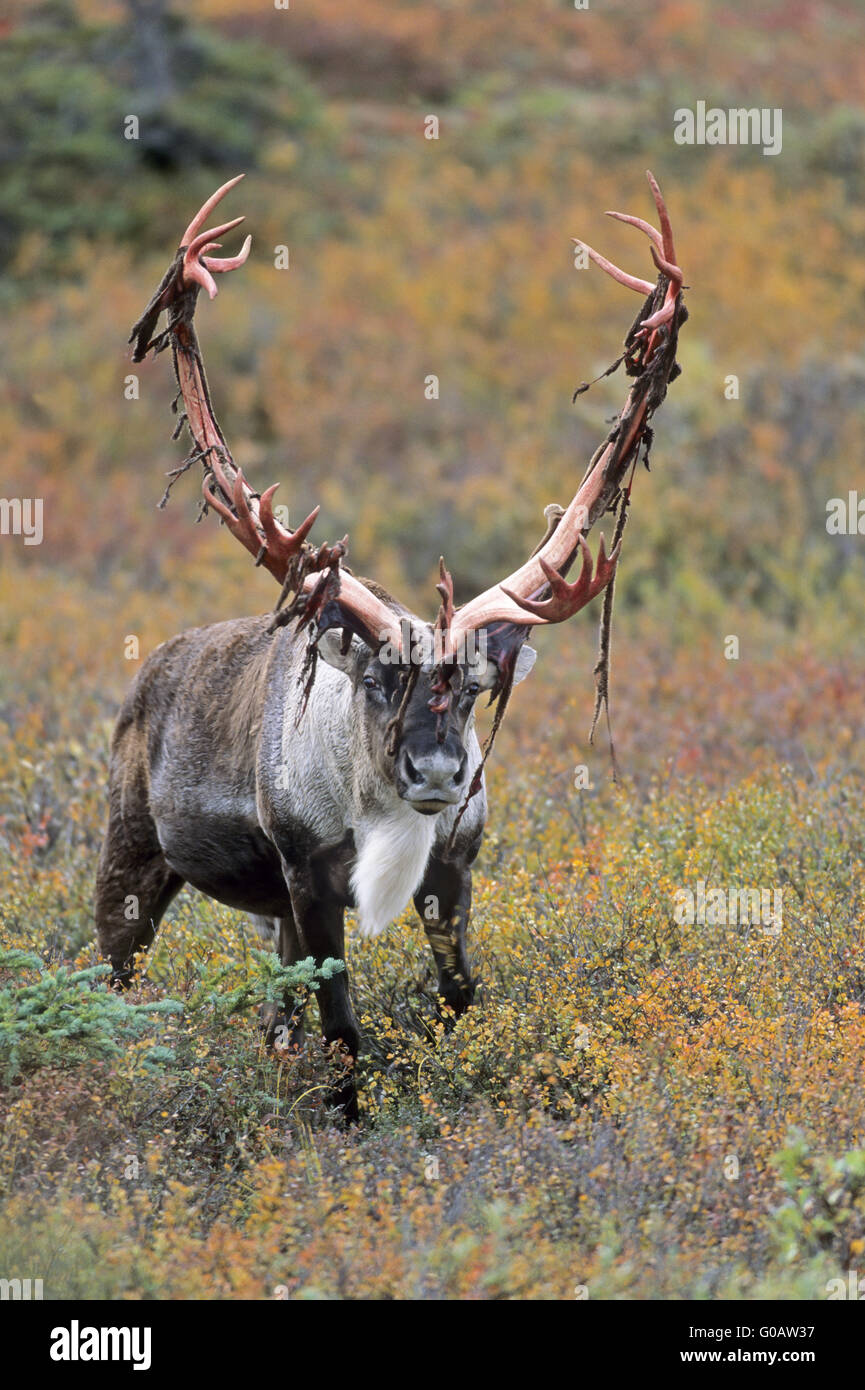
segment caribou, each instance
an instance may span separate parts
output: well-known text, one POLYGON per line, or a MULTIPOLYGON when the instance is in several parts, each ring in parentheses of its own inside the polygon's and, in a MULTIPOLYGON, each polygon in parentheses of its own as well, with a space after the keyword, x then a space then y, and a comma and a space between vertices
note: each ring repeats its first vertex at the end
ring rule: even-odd
MULTIPOLYGON (((207 229, 209 215, 242 175, 219 187, 193 218, 163 279, 131 335, 134 362, 170 347, 177 381, 178 429, 188 427, 193 447, 171 479, 199 460, 204 468, 202 513, 212 508, 232 534, 280 584, 274 611, 187 631, 163 643, 146 659, 121 708, 111 745, 108 822, 97 873, 95 911, 98 940, 117 988, 127 988, 173 897, 184 884, 249 915, 286 965, 305 959, 345 961, 344 913, 354 908, 362 936, 377 935, 413 900, 432 950, 443 1017, 450 1020, 471 1005, 476 987, 466 950, 474 864, 488 815, 483 766, 513 687, 528 675, 536 657, 527 640, 533 628, 566 621, 604 590, 609 604, 637 462, 648 455, 651 417, 675 374, 678 330, 686 315, 669 216, 656 181, 648 174, 661 228, 628 214, 609 214, 645 232, 658 274, 656 284, 625 273, 581 241, 577 246, 601 268, 645 298, 619 358, 632 380, 624 407, 593 457, 569 506, 548 506, 546 534, 522 567, 457 608, 452 577, 441 559, 438 615, 429 623, 346 564, 347 540, 315 546, 308 540, 318 507, 293 531, 276 519, 273 486, 258 495, 237 467, 215 416, 193 320, 199 292, 216 295, 215 275, 239 268, 249 256, 251 238, 230 258, 213 255, 241 218, 207 229), (594 561, 585 536, 606 511, 616 518, 616 540, 608 552, 602 534, 594 561), (483 692, 496 707, 492 731, 482 750, 475 728, 475 704, 483 692), (565 576, 578 557, 582 568, 573 584, 565 576)), ((360 1037, 344 968, 322 981, 318 995, 323 1038, 342 1066, 328 1099, 348 1122, 359 1117, 354 1068, 360 1037)), ((303 1011, 291 1000, 265 1014, 266 1041, 303 1041, 303 1011)))

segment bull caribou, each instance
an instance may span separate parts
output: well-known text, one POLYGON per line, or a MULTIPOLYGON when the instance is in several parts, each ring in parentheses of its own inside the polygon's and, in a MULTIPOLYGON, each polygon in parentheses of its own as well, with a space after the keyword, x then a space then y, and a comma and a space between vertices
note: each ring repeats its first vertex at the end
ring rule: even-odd
MULTIPOLYGON (((344 959, 344 912, 356 909, 361 935, 375 936, 413 899, 432 949, 442 1004, 457 1016, 472 1002, 475 988, 466 948, 474 862, 480 848, 487 812, 483 765, 513 687, 530 672, 536 653, 525 643, 532 628, 568 620, 605 588, 609 602, 636 465, 651 440, 650 419, 676 373, 677 332, 685 314, 669 216, 657 184, 648 174, 661 229, 637 217, 610 213, 646 233, 658 275, 656 284, 625 273, 582 242, 577 244, 602 269, 645 298, 619 358, 632 380, 624 408, 595 454, 569 506, 548 506, 546 535, 521 567, 461 607, 455 607, 452 576, 440 561, 439 608, 434 623, 423 620, 371 580, 358 577, 346 567, 347 540, 315 547, 308 539, 318 507, 293 531, 280 524, 273 509, 274 486, 257 495, 236 465, 214 413, 193 321, 199 292, 216 295, 215 275, 243 265, 251 239, 231 258, 213 254, 242 217, 207 230, 206 221, 238 177, 218 188, 191 221, 173 260, 132 334, 134 362, 171 347, 182 408, 176 438, 185 423, 192 438, 192 451, 172 476, 201 461, 204 502, 282 588, 275 611, 184 632, 160 645, 144 663, 120 711, 111 748, 108 824, 95 884, 98 939, 120 989, 132 979, 136 955, 150 944, 167 906, 184 883, 251 916, 288 965, 306 957, 344 959), (475 730, 474 705, 483 691, 497 704, 493 733, 482 751, 475 730), (585 535, 608 510, 616 513, 616 541, 608 553, 602 534, 594 562, 585 535), (579 556, 582 570, 572 584, 565 575, 579 556), (129 921, 130 896, 138 901, 138 916, 129 921)), ((330 1097, 348 1121, 358 1116, 353 1068, 360 1038, 344 970, 322 983, 318 995, 324 1038, 343 1057, 344 1069, 330 1097)), ((284 1021, 274 1008, 266 1020, 268 1042, 289 1025, 294 1042, 302 1040, 303 1016, 284 1021)))

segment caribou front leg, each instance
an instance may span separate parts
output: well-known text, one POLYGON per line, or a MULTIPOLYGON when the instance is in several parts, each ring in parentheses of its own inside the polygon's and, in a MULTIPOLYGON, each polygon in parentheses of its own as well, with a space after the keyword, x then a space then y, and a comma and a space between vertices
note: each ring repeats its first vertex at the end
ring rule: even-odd
MULTIPOLYGON (((320 875, 310 868, 286 870, 295 924, 304 953, 314 956, 317 966, 330 957, 345 963, 344 930, 344 904, 337 895, 328 891, 320 875)), ((355 1066, 359 1045, 359 1032, 350 997, 347 971, 343 970, 328 980, 321 980, 317 994, 325 1042, 334 1045, 344 1061, 344 1073, 327 1097, 327 1104, 340 1110, 345 1121, 356 1122, 358 1118, 355 1066)))
POLYGON ((414 898, 415 907, 423 923, 438 970, 438 992, 456 1015, 461 1015, 473 1001, 475 988, 466 954, 466 934, 471 904, 471 869, 464 864, 440 860, 431 856, 422 883, 414 898))

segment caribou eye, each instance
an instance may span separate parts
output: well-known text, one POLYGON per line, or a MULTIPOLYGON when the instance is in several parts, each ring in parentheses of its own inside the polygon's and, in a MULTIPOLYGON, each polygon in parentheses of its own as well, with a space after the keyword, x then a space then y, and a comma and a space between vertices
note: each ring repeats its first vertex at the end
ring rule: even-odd
POLYGON ((463 693, 472 698, 477 696, 481 689, 480 682, 473 680, 467 684, 463 693))
POLYGON ((370 691, 379 691, 381 688, 380 684, 374 676, 368 674, 363 677, 363 684, 366 689, 370 691))

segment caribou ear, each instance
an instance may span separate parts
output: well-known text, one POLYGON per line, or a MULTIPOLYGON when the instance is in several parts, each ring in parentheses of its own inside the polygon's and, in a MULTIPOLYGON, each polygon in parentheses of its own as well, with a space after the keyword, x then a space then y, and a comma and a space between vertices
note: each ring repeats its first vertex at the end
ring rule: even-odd
POLYGON ((513 680, 513 685, 517 685, 529 675, 535 664, 537 657, 537 650, 527 645, 522 645, 516 659, 513 680))
POLYGON ((524 679, 532 669, 537 656, 536 650, 526 644, 527 628, 511 623, 493 624, 482 631, 483 641, 481 649, 487 669, 481 678, 482 689, 490 691, 490 702, 496 699, 509 680, 511 687, 524 679), (511 670, 514 676, 510 679, 511 670))
POLYGON ((367 664, 372 653, 370 647, 358 635, 353 635, 346 649, 346 638, 350 635, 339 628, 331 628, 321 633, 317 642, 319 657, 329 665, 347 674, 352 680, 356 678, 361 667, 367 664))

